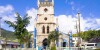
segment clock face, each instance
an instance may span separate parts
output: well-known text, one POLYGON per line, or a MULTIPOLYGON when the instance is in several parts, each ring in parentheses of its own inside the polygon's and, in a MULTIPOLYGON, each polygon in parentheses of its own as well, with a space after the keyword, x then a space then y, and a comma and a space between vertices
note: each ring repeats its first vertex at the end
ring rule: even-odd
POLYGON ((46 12, 49 10, 46 8, 43 10, 46 12))

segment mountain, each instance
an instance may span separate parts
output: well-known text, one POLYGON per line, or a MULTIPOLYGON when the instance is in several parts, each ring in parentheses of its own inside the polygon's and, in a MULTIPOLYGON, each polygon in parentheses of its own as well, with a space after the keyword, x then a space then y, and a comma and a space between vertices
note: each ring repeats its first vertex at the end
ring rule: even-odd
POLYGON ((16 39, 14 33, 11 31, 6 30, 2 28, 1 29, 1 37, 6 38, 10 40, 12 40, 16 39))

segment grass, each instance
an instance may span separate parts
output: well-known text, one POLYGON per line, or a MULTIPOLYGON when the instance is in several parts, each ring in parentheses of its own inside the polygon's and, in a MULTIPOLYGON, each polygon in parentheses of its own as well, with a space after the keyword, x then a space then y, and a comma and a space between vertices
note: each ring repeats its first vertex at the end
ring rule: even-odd
POLYGON ((96 50, 100 50, 100 49, 94 49, 96 50))

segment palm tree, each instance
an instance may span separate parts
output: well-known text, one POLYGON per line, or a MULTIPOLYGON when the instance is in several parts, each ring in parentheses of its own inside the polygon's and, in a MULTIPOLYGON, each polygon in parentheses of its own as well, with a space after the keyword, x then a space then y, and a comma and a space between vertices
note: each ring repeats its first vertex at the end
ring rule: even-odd
POLYGON ((48 39, 48 43, 51 48, 54 47, 55 47, 55 41, 58 41, 59 40, 59 36, 62 35, 57 31, 53 31, 49 34, 48 39))
POLYGON ((16 16, 16 21, 14 22, 8 21, 4 21, 10 26, 8 27, 12 27, 14 30, 14 34, 18 40, 18 41, 20 44, 24 44, 25 48, 26 46, 26 45, 30 39, 31 35, 26 28, 30 22, 30 20, 29 22, 30 17, 28 17, 27 13, 23 18, 19 15, 21 14, 16 13, 17 17, 16 16))

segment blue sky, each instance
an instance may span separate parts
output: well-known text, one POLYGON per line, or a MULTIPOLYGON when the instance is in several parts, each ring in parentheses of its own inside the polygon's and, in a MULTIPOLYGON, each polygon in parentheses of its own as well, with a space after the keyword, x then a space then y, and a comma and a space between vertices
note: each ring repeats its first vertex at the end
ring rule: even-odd
MULTIPOLYGON (((61 15, 62 19, 59 19, 59 24, 61 20, 63 20, 64 17, 66 17, 66 19, 72 19, 76 18, 76 15, 78 11, 81 13, 82 17, 81 16, 82 20, 83 21, 87 21, 85 22, 81 23, 83 24, 84 23, 84 25, 83 26, 88 23, 88 24, 90 24, 83 28, 84 30, 88 28, 88 29, 92 27, 92 26, 89 25, 94 24, 95 26, 93 27, 96 27, 92 29, 96 29, 100 28, 99 24, 100 18, 100 13, 99 15, 100 11, 100 5, 99 7, 100 3, 100 0, 54 0, 55 7, 54 5, 55 16, 60 17, 61 15), (96 25, 95 24, 96 22, 96 25)), ((11 15, 9 16, 14 16, 10 14, 13 14, 14 12, 18 12, 18 13, 22 15, 20 16, 24 16, 27 12, 28 11, 32 9, 32 8, 36 10, 37 10, 37 0, 0 0, 0 6, 3 7, 3 6, 6 7, 8 5, 10 5, 12 9, 11 12, 11 13, 6 12, 2 13, 4 14, 0 16, 5 16, 9 14, 11 15)), ((10 28, 4 23, 1 24, 3 25, 2 28, 9 30, 8 28, 10 28)), ((67 23, 65 24, 62 25, 65 25, 69 23, 67 23)), ((62 22, 64 23, 66 21, 62 22)), ((73 25, 75 25, 74 23, 73 25)), ((64 31, 63 29, 62 31, 64 31)))
MULTIPOLYGON (((55 2, 55 15, 64 14, 65 15, 74 14, 72 13, 77 14, 78 11, 79 11, 83 14, 81 15, 84 15, 84 17, 91 17, 91 15, 89 14, 91 14, 96 17, 100 18, 99 16, 100 16, 99 12, 100 14, 100 8, 99 3, 100 5, 100 0, 91 0, 93 1, 89 0, 54 0, 55 2), (73 7, 73 8, 72 9, 72 7, 73 7), (72 10, 73 9, 75 10, 72 10), (59 11, 58 12, 58 10, 59 10, 59 11), (78 9, 78 10, 77 10, 77 9, 78 9)), ((7 1, 3 0, 0 0, 0 5, 3 5, 4 6, 8 4, 12 5, 14 8, 15 12, 18 12, 23 15, 27 12, 24 12, 28 9, 33 8, 31 7, 37 8, 37 0, 5 0, 7 1)))

